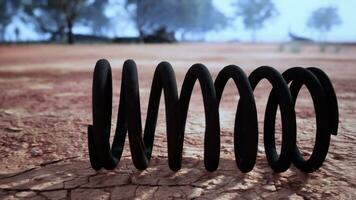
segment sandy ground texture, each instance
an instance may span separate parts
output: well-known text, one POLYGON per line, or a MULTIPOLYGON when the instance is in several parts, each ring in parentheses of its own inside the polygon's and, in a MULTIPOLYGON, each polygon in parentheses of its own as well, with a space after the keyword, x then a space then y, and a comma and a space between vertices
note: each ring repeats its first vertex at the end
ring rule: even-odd
MULTIPOLYGON (((239 44, 176 44, 174 45, 78 45, 74 46, 56 45, 0 46, 0 199, 142 199, 236 199, 356 199, 356 125, 355 121, 356 111, 356 46, 329 47, 325 53, 320 53, 317 46, 302 46, 299 54, 289 47, 269 44, 261 45, 239 44), (220 110, 221 132, 221 157, 218 171, 208 173, 203 166, 203 140, 205 124, 201 93, 199 84, 195 85, 187 121, 183 159, 183 168, 178 172, 169 171, 167 160, 167 150, 163 101, 161 104, 152 159, 149 168, 143 171, 136 170, 131 161, 129 148, 126 144, 123 158, 115 170, 109 171, 93 171, 88 161, 87 138, 87 125, 92 123, 91 102, 92 73, 96 60, 106 58, 112 63, 114 80, 114 99, 113 122, 116 122, 116 117, 120 91, 121 67, 125 59, 132 58, 137 62, 140 82, 142 117, 145 121, 151 81, 155 67, 160 61, 167 60, 172 64, 176 72, 179 90, 185 74, 191 65, 198 62, 204 63, 209 69, 214 77, 225 65, 234 64, 241 66, 248 74, 257 67, 263 65, 273 66, 281 72, 290 67, 299 66, 316 66, 322 68, 330 77, 334 85, 339 103, 340 121, 338 135, 331 138, 331 146, 324 165, 316 172, 306 175, 292 166, 287 172, 275 174, 268 165, 264 152, 262 133, 264 111, 270 87, 267 82, 262 82, 255 91, 255 95, 258 112, 260 136, 256 166, 250 173, 244 174, 237 169, 234 158, 232 133, 236 108, 239 97, 234 84, 230 81, 224 93, 220 110)), ((315 116, 310 96, 304 87, 297 101, 296 107, 298 131, 298 145, 306 157, 310 156, 315 140, 315 116)), ((280 123, 277 123, 277 144, 280 144, 280 123)))

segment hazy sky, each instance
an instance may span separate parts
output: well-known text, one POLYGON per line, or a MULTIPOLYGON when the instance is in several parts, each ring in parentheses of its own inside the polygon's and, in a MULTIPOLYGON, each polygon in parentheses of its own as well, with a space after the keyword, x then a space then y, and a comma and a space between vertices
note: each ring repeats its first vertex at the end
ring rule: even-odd
MULTIPOLYGON (((342 23, 341 25, 337 26, 327 34, 326 39, 329 41, 347 41, 356 42, 356 19, 355 14, 356 4, 356 0, 274 0, 275 5, 278 10, 279 15, 267 22, 263 28, 257 34, 257 41, 289 41, 288 32, 289 30, 295 34, 316 39, 318 34, 306 27, 306 23, 312 11, 323 6, 337 6, 342 23)), ((137 32, 132 21, 125 11, 122 6, 122 0, 110 0, 113 2, 121 2, 116 5, 111 5, 106 12, 109 16, 117 17, 112 22, 112 30, 108 30, 107 35, 112 36, 136 36, 137 32)), ((250 32, 244 29, 241 19, 239 18, 233 21, 231 26, 221 30, 210 31, 203 36, 199 36, 195 38, 204 38, 208 41, 229 41, 233 40, 248 41, 251 39, 250 32)), ((27 40, 32 39, 39 39, 38 35, 24 24, 15 21, 8 29, 7 38, 10 39, 14 38, 13 31, 14 27, 17 26, 21 29, 21 39, 27 40)), ((232 4, 235 0, 214 0, 214 4, 227 16, 234 19, 234 8, 232 4)), ((78 27, 73 30, 77 33, 88 33, 88 29, 82 27, 78 27)))

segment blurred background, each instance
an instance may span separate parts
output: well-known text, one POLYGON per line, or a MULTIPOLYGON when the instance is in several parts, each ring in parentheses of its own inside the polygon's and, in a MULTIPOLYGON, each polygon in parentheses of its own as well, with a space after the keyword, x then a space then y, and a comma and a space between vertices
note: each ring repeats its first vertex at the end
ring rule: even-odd
POLYGON ((356 4, 356 0, 330 0, 316 1, 302 0, 296 1, 286 0, 154 0, 0 0, 0 43, 70 43, 162 43, 185 42, 286 42, 290 41, 334 43, 352 43, 356 41, 356 29, 353 14, 356 4))

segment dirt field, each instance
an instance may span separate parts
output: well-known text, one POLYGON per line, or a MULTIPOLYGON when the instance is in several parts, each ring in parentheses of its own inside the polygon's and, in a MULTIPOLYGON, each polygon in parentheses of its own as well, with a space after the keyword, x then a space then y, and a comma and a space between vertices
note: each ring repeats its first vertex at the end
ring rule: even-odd
MULTIPOLYGON (((89 199, 134 199, 156 199, 236 199, 356 199, 356 101, 356 46, 331 47, 324 53, 320 53, 317 46, 301 46, 301 53, 294 53, 286 46, 282 52, 281 46, 269 44, 262 45, 236 44, 179 44, 175 45, 78 45, 74 46, 50 45, 18 46, 0 46, 0 199, 89 199), (339 104, 340 121, 338 135, 331 138, 331 146, 324 165, 317 171, 311 174, 305 174, 292 166, 287 172, 276 174, 267 164, 262 137, 264 111, 270 87, 266 82, 262 82, 256 90, 255 95, 258 111, 260 136, 257 162, 254 170, 246 174, 241 173, 237 168, 234 159, 232 134, 238 94, 232 82, 228 84, 220 108, 222 147, 219 169, 212 173, 206 171, 203 164, 203 152, 204 116, 200 86, 196 84, 189 111, 185 137, 183 167, 177 174, 168 169, 163 101, 161 105, 153 155, 149 169, 140 172, 132 165, 128 143, 125 147, 124 156, 116 169, 112 171, 95 171, 91 169, 88 159, 87 140, 87 125, 92 123, 91 115, 91 102, 92 72, 96 61, 101 58, 107 58, 114 69, 114 101, 113 122, 116 122, 116 117, 120 91, 121 67, 125 59, 132 58, 138 63, 142 117, 145 121, 149 92, 154 69, 159 62, 165 60, 170 62, 176 72, 179 90, 185 74, 190 65, 199 62, 205 64, 215 78, 220 69, 229 64, 235 64, 243 68, 248 74, 257 67, 263 65, 273 66, 281 72, 288 68, 296 66, 314 66, 322 68, 329 76, 334 84, 339 104)), ((310 96, 304 89, 297 101, 298 145, 306 156, 310 155, 315 139, 315 117, 310 96)), ((280 128, 277 128, 277 143, 280 142, 280 128)))

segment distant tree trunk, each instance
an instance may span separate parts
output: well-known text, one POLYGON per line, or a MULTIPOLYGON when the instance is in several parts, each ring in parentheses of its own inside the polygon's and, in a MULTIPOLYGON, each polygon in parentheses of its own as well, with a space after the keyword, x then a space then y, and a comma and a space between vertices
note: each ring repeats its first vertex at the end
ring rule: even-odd
POLYGON ((72 31, 73 27, 73 23, 72 19, 67 19, 67 29, 68 27, 67 34, 67 43, 69 44, 73 44, 74 42, 74 36, 72 31))
POLYGON ((144 31, 141 29, 139 29, 139 39, 141 43, 144 41, 144 31))
POLYGON ((0 27, 0 42, 4 42, 4 32, 3 28, 0 27))
POLYGON ((6 28, 8 24, 3 24, 2 28, 0 24, 0 41, 5 42, 6 40, 5 36, 6 34, 6 28))
POLYGON ((14 31, 16 38, 17 43, 20 39, 20 30, 17 26, 14 31))
POLYGON ((143 29, 144 21, 145 20, 144 17, 145 7, 144 0, 137 0, 136 9, 136 23, 137 29, 139 33, 139 39, 142 44, 144 41, 144 36, 145 34, 143 29))

